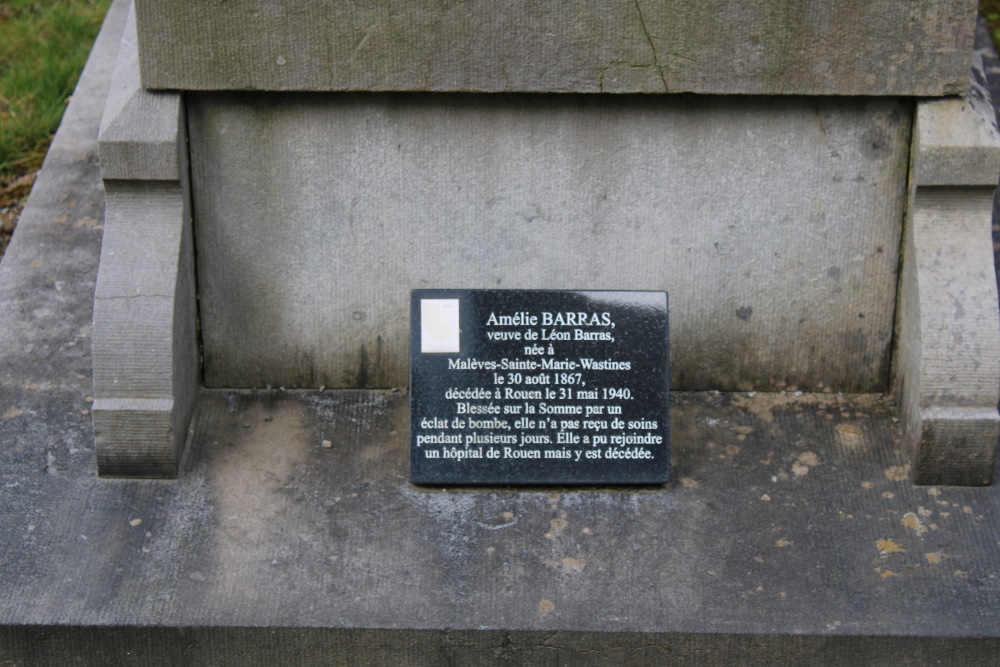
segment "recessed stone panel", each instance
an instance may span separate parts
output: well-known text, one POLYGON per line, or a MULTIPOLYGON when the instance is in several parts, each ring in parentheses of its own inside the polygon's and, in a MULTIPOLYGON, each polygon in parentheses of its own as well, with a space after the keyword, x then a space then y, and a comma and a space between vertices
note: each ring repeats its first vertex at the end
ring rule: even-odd
POLYGON ((886 391, 912 106, 894 99, 745 98, 737 105, 728 97, 346 94, 187 94, 205 383, 214 387, 399 387, 407 384, 410 291, 417 288, 651 290, 671 293, 672 387, 680 389, 886 391))

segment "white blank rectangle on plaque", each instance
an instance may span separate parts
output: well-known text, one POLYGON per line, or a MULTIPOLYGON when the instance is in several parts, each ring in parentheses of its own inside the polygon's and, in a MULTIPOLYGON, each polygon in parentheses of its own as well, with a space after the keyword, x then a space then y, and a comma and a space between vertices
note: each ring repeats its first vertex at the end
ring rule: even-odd
POLYGON ((421 299, 421 353, 460 353, 459 299, 421 299))

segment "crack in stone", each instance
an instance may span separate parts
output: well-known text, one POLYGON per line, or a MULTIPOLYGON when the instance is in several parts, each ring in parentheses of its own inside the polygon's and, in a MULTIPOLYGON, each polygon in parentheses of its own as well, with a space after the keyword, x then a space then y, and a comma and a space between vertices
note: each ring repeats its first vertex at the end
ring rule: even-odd
POLYGON ((125 299, 148 298, 173 299, 172 295, 137 293, 139 294, 125 295, 121 295, 103 296, 95 297, 95 300, 100 300, 104 301, 109 300, 125 299))
POLYGON ((627 65, 627 62, 615 60, 600 68, 598 75, 598 93, 604 93, 604 79, 606 74, 611 68, 616 66, 627 65))
POLYGON ((651 49, 653 57, 653 64, 664 87, 664 92, 670 93, 669 88, 663 72, 663 67, 660 65, 655 45, 647 29, 641 9, 638 0, 634 0, 640 23, 642 30, 651 49))

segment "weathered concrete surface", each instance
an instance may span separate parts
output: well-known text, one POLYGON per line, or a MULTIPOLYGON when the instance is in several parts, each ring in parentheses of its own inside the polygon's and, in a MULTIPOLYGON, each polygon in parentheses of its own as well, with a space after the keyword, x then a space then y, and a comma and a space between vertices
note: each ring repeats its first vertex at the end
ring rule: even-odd
POLYGON ((1000 562, 995 558, 1000 526, 995 511, 1000 488, 915 488, 907 478, 907 461, 891 406, 872 396, 675 394, 672 402, 675 484, 651 489, 421 489, 406 484, 406 395, 389 391, 260 394, 208 393, 200 401, 190 454, 178 481, 99 479, 86 457, 59 462, 56 475, 41 471, 36 450, 4 450, 3 577, 7 594, 0 603, 0 657, 14 662, 66 652, 147 664, 266 664, 281 659, 328 664, 331 656, 357 664, 380 664, 393 657, 415 664, 492 663, 503 657, 520 664, 598 663, 628 658, 633 664, 704 663, 707 655, 721 664, 826 664, 892 662, 986 664, 1000 647, 1000 562))
POLYGON ((914 481, 923 484, 989 484, 992 477, 1000 422, 997 406, 1000 395, 1000 321, 990 227, 994 192, 1000 171, 1000 135, 981 66, 974 71, 969 98, 920 102, 916 116, 911 168, 911 193, 904 241, 894 385, 900 402, 903 430, 914 458, 914 481))
POLYGON ((139 34, 144 86, 156 89, 240 90, 368 90, 395 91, 676 93, 945 96, 962 92, 966 84, 976 7, 974 0, 855 0, 849 1, 719 0, 651 2, 644 0, 588 0, 569 4, 552 0, 441 2, 426 0, 377 4, 299 0, 277 3, 252 0, 210 4, 198 0, 138 0, 139 34))
POLYGON ((104 216, 104 194, 100 179, 97 142, 98 129, 129 3, 118 0, 113 4, 22 215, 12 241, 0 265, 0 448, 4 457, 0 472, 4 478, 3 499, 0 504, 7 512, 7 484, 17 484, 9 457, 21 456, 26 468, 34 472, 55 474, 73 462, 83 468, 94 468, 93 433, 91 429, 92 381, 91 347, 93 301, 104 216))
POLYGON ((911 103, 889 99, 670 97, 232 94, 191 94, 188 103, 205 381, 213 387, 392 387, 407 382, 408 292, 415 287, 602 289, 667 290, 671 296, 672 386, 679 389, 884 391, 886 387, 910 136, 911 103))
POLYGON ((143 90, 139 84, 134 12, 129 14, 100 132, 99 141, 106 194, 106 226, 94 305, 94 397, 93 415, 99 474, 147 477, 174 477, 182 454, 200 380, 194 268, 188 176, 186 124, 182 99, 178 93, 159 93, 143 90))

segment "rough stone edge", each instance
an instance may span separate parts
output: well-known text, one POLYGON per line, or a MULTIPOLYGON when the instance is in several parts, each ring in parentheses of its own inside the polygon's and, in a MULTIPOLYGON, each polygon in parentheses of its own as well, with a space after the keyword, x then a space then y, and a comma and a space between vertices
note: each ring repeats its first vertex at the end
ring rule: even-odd
POLYGON ((974 59, 969 97, 919 102, 914 125, 909 206, 903 244, 894 389, 899 402, 904 441, 912 453, 913 482, 922 485, 988 485, 992 479, 997 440, 1000 435, 1000 323, 991 236, 992 201, 1000 170, 1000 137, 979 56, 974 59))
POLYGON ((0 642, 5 647, 0 656, 16 664, 62 664, 74 659, 92 664, 140 664, 149 667, 183 665, 236 665, 256 667, 286 664, 305 665, 405 665, 414 667, 448 665, 572 665, 580 667, 627 664, 635 667, 671 665, 760 665, 957 664, 976 665, 993 663, 1000 643, 996 637, 895 636, 736 634, 681 632, 586 632, 555 630, 442 629, 277 627, 59 626, 22 625, 0 628, 0 642))
POLYGON ((139 84, 134 7, 129 15, 99 137, 106 196, 106 224, 94 305, 94 392, 93 423, 100 476, 176 477, 197 395, 198 380, 194 270, 183 101, 179 93, 148 93, 139 84), (159 289, 125 295, 121 290, 135 280, 137 267, 155 267, 159 275, 149 276, 159 289), (136 343, 134 331, 151 329, 157 333, 136 343))

